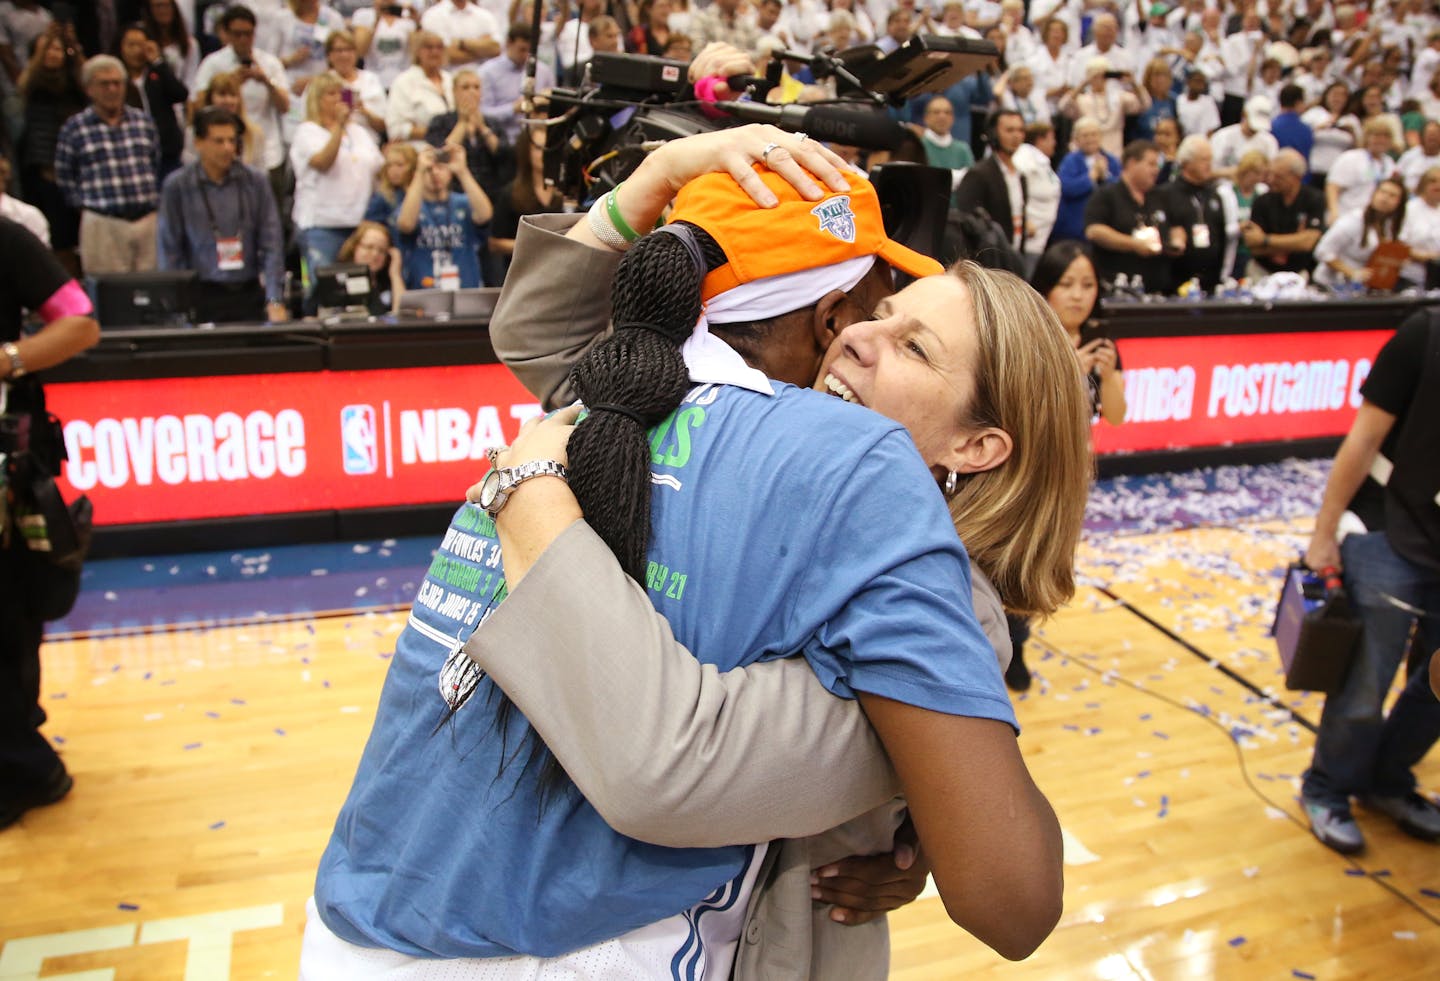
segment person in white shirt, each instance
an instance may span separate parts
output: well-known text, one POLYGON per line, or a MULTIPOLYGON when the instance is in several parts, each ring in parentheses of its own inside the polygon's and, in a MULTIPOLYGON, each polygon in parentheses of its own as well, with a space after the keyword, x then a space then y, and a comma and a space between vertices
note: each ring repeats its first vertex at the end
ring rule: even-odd
POLYGON ((1034 269, 1045 249, 1057 219, 1061 195, 1061 182, 1051 163, 1056 147, 1055 128, 1047 122, 1036 122, 1026 127, 1025 143, 1017 149, 1013 157, 1013 162, 1026 181, 1025 226, 1022 254, 1027 280, 1033 273, 1034 269))
POLYGON ((1248 150, 1256 150, 1262 153, 1267 161, 1275 156, 1279 149, 1278 142, 1270 132, 1270 125, 1273 114, 1273 105, 1267 97, 1257 95, 1244 103, 1241 121, 1235 125, 1223 127, 1213 134, 1211 141, 1214 158, 1214 173, 1217 178, 1233 178, 1239 162, 1248 150))
POLYGON ((1327 47, 1308 48, 1301 52, 1301 69, 1291 77, 1291 81, 1300 87, 1305 94, 1306 102, 1310 104, 1319 104, 1327 87, 1335 80, 1331 73, 1332 63, 1332 53, 1327 47))
POLYGON ((499 54, 502 30, 492 13, 470 0, 441 0, 422 15, 420 23, 421 28, 439 35, 446 42, 448 63, 452 66, 479 63, 499 54))
POLYGON ((453 79, 442 67, 446 58, 446 42, 436 33, 422 29, 412 35, 413 65, 400 74, 390 88, 387 105, 386 124, 389 140, 422 141, 432 118, 453 108, 453 79))
POLYGON ((1002 0, 1000 18, 998 26, 1006 38, 1005 55, 1007 63, 1011 65, 1029 62, 1039 45, 1035 32, 1025 25, 1024 14, 1024 0, 1002 0))
POLYGON ((1331 83, 1324 91, 1318 104, 1303 112, 1300 120, 1311 127, 1314 138, 1310 161, 1313 184, 1321 189, 1328 178, 1329 170, 1342 153, 1357 146, 1360 138, 1360 122, 1357 117, 1347 111, 1350 95, 1348 84, 1341 81, 1331 83))
POLYGON ((1125 117, 1139 113, 1149 108, 1151 104, 1150 94, 1142 87, 1137 85, 1134 76, 1126 70, 1120 79, 1109 78, 1114 72, 1104 57, 1096 57, 1087 65, 1086 78, 1078 88, 1072 90, 1060 100, 1057 109, 1069 119, 1092 118, 1100 124, 1102 131, 1102 148, 1108 153, 1119 157, 1123 147, 1123 132, 1125 117))
POLYGON ((1433 29, 1428 33, 1426 46, 1415 57, 1410 76, 1410 97, 1422 100, 1431 90, 1431 83, 1440 68, 1440 29, 1433 29))
POLYGON ((1365 205, 1345 212, 1327 230, 1315 248, 1316 267, 1315 281, 1324 285, 1335 286, 1351 283, 1366 284, 1372 275, 1367 263, 1380 243, 1399 238, 1405 219, 1407 193, 1397 178, 1386 178, 1368 191, 1365 205))
POLYGON ((383 85, 376 74, 358 67, 358 51, 354 35, 346 29, 330 33, 326 40, 324 51, 328 69, 338 77, 343 86, 342 99, 353 108, 357 120, 365 124, 378 144, 385 131, 386 92, 383 85))
POLYGON ((1135 15, 1125 34, 1125 49, 1133 55, 1137 64, 1145 64, 1161 53, 1163 49, 1180 47, 1183 37, 1168 26, 1169 8, 1166 4, 1149 0, 1135 0, 1135 15))
POLYGON ((1261 17, 1252 6, 1243 16, 1241 30, 1226 37, 1220 48, 1226 65, 1226 73, 1222 81, 1224 97, 1221 107, 1222 121, 1234 120, 1253 91, 1253 84, 1258 75, 1266 42, 1261 26, 1261 17))
POLYGON ((316 0, 288 0, 288 6, 261 24, 256 41, 257 47, 277 55, 287 71, 293 95, 302 95, 311 78, 326 70, 324 43, 332 32, 345 29, 345 19, 335 9, 316 0))
POLYGON ((261 126, 265 140, 262 161, 265 168, 273 172, 285 163, 285 150, 281 130, 281 118, 289 109, 291 101, 287 72, 278 57, 255 47, 256 14, 245 6, 229 7, 222 15, 219 25, 227 45, 203 59, 198 67, 193 92, 205 92, 216 73, 236 72, 242 79, 241 97, 246 115, 261 126))
POLYGON ((24 227, 48 247, 51 245, 49 222, 39 209, 6 193, 12 177, 11 165, 9 159, 0 154, 0 218, 8 219, 24 227))
POLYGON ((296 182, 292 214, 307 272, 307 308, 313 295, 314 275, 322 267, 333 264, 337 252, 362 219, 370 199, 374 179, 384 160, 371 132, 342 100, 343 83, 329 72, 312 79, 306 94, 306 120, 298 126, 289 155, 296 182))
POLYGON ((589 39, 589 22, 595 17, 602 15, 604 10, 604 0, 580 0, 578 16, 566 21, 561 28, 556 42, 562 74, 576 71, 578 66, 583 65, 591 59, 593 52, 589 39))
POLYGON ((1081 37, 1080 4, 1074 0, 1033 0, 1030 7, 1030 23, 1040 32, 1043 44, 1046 25, 1057 22, 1064 24, 1066 29, 1066 36, 1063 49, 1068 56, 1079 50, 1081 37))
POLYGON ((1020 114, 1026 126, 1039 122, 1051 123, 1051 111, 1047 101, 1035 88, 1034 72, 1024 64, 1013 64, 994 85, 994 95, 999 108, 1015 111, 1020 114))
POLYGON ((1133 59, 1127 51, 1118 45, 1119 25, 1115 17, 1107 12, 1096 16, 1092 23, 1092 43, 1081 48, 1071 60, 1069 84, 1076 88, 1085 83, 1089 74, 1087 68, 1096 58, 1104 58, 1112 71, 1133 73, 1136 69, 1133 59))
POLYGON ((828 11, 819 0, 789 0, 784 7, 772 32, 785 39, 787 48, 809 55, 812 51, 812 46, 822 41, 828 25, 828 11))
POLYGON ((1427 119, 1421 131, 1420 143, 1404 152, 1396 163, 1408 190, 1413 194, 1419 192, 1421 179, 1428 171, 1440 165, 1440 123, 1433 119, 1427 119))
POLYGON ((417 21, 404 13, 413 8, 410 3, 391 0, 375 0, 375 6, 359 10, 353 16, 351 22, 360 56, 364 58, 368 70, 373 71, 387 91, 398 76, 411 64, 410 43, 411 36, 417 28, 417 21))
POLYGON ((1070 30, 1065 21, 1059 18, 1052 18, 1041 23, 1040 31, 1042 44, 1033 51, 1027 63, 1034 75, 1035 84, 1046 100, 1053 115, 1059 100, 1069 89, 1069 72, 1071 56, 1066 49, 1069 42, 1070 30))
POLYGON ((1433 262, 1440 253, 1440 167, 1431 167, 1420 177, 1418 190, 1408 201, 1400 238, 1411 248, 1413 261, 1407 264, 1401 274, 1408 280, 1422 286, 1428 281, 1423 262, 1433 262))
POLYGON ((1393 132, 1389 120, 1381 115, 1367 119, 1362 128, 1362 145, 1339 155, 1330 168, 1325 187, 1329 219, 1333 223, 1342 215, 1364 207, 1376 186, 1394 173, 1396 165, 1388 155, 1393 146, 1393 132))
POLYGON ((854 37, 852 44, 856 45, 873 43, 875 36, 875 26, 864 6, 859 4, 854 0, 829 0, 827 5, 832 13, 845 12, 851 14, 854 20, 854 37))

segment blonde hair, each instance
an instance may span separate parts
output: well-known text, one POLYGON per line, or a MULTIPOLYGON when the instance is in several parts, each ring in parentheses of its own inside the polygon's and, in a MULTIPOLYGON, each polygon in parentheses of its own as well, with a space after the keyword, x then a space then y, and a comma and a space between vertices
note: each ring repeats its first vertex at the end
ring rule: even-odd
MULTIPOLYGON (((412 33, 410 42, 411 48, 411 59, 413 65, 419 65, 419 54, 422 44, 437 41, 444 45, 444 40, 438 33, 425 29, 418 29, 412 33)), ((442 62, 442 71, 444 66, 442 62)))
POLYGON ((1426 189, 1431 183, 1440 182, 1440 166, 1436 166, 1428 168, 1423 172, 1416 185, 1416 196, 1422 195, 1426 189))
POLYGON ((311 80, 306 89, 305 108, 305 120, 312 122, 319 122, 319 104, 322 97, 331 92, 343 89, 344 85, 342 80, 332 72, 328 71, 316 75, 311 80))
POLYGON ((1237 177, 1241 172, 1258 171, 1262 173, 1269 167, 1269 160, 1263 152, 1257 149, 1253 149, 1244 153, 1237 162, 1236 169, 1237 177))
POLYGON ((1389 135, 1394 142, 1395 129, 1390 117, 1382 113, 1366 119, 1362 125, 1362 136, 1367 137, 1379 133, 1389 135))
POLYGON ((397 156, 405 163, 407 170, 406 184, 412 179, 418 163, 418 153, 413 143, 401 141, 392 141, 385 146, 382 153, 383 161, 377 175, 377 190, 388 201, 392 201, 406 188, 389 184, 387 172, 393 156, 397 156))
POLYGON ((1050 615, 1074 594, 1074 563, 1093 466, 1090 450, 1090 400, 1070 338, 1047 302, 1017 276, 962 260, 950 269, 969 292, 977 334, 975 393, 965 426, 998 428, 1010 435, 1014 447, 1008 460, 994 469, 962 476, 948 509, 973 563, 992 581, 1008 610, 1021 615, 1050 615))

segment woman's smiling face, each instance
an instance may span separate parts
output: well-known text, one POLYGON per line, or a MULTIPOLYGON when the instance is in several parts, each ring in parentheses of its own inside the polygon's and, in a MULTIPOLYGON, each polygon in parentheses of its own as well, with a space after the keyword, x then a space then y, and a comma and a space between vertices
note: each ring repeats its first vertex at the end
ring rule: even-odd
POLYGON ((907 427, 927 465, 953 470, 960 468, 953 449, 965 437, 962 423, 974 396, 978 342, 971 299, 965 286, 952 275, 939 275, 922 278, 877 305, 872 319, 847 326, 834 341, 823 363, 817 388, 880 413, 907 427))

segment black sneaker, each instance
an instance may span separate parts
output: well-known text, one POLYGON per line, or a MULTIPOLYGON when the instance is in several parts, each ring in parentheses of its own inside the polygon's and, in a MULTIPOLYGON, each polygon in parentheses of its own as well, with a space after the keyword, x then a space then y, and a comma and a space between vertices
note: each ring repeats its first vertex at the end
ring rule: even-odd
POLYGON ((1367 809, 1377 811, 1391 817, 1406 834, 1421 840, 1434 842, 1440 839, 1440 808, 1427 798, 1413 791, 1405 795, 1392 797, 1372 796, 1362 798, 1362 802, 1367 809))
POLYGON ((65 797, 73 787, 73 779, 61 763, 55 768, 45 785, 15 799, 0 803, 0 831, 16 823, 27 810, 56 803, 65 797))

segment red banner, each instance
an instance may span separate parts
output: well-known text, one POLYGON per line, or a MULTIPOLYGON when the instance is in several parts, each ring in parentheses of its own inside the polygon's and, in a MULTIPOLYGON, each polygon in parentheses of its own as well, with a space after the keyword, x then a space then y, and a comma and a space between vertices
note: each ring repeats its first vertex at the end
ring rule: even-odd
POLYGON ((1127 412, 1122 427, 1099 422, 1093 429, 1095 449, 1100 453, 1179 449, 1345 435, 1361 402, 1359 390, 1370 369, 1374 356, 1393 332, 1388 330, 1354 331, 1120 339, 1117 343, 1124 372, 1127 412))
MULTIPOLYGON (((66 492, 83 491, 95 502, 97 523, 108 525, 458 501, 487 468, 484 450, 511 441, 524 421, 541 410, 506 367, 490 365, 73 383, 47 385, 48 406, 63 420, 69 458, 63 480, 66 492)), ((1123 339, 1118 342, 1125 374, 1127 414, 1123 427, 1097 422, 1093 438, 1100 453, 1179 449, 1345 434, 1360 402, 1359 388, 1389 331, 1361 331, 1123 339)))
POLYGON ((94 502, 97 523, 109 525, 262 514, 458 501, 488 466, 484 450, 510 441, 524 421, 540 412, 540 406, 504 366, 491 365, 51 384, 46 391, 49 408, 62 419, 69 458, 64 475, 65 491, 84 491, 94 502))

